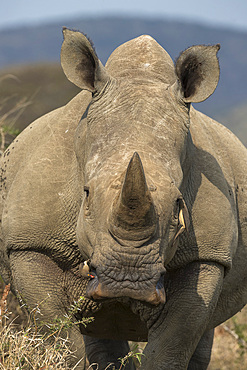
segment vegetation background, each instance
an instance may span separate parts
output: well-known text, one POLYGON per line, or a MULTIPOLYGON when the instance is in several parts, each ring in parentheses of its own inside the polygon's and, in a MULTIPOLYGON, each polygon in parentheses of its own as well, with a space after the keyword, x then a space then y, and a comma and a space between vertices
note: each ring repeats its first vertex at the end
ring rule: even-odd
MULTIPOLYGON (((222 122, 236 134, 245 145, 247 144, 247 85, 247 32, 236 31, 232 30, 164 20, 148 20, 137 18, 115 18, 104 17, 87 19, 73 19, 41 26, 23 27, 4 31, 0 31, 0 133, 2 140, 2 147, 8 145, 15 136, 34 120, 44 114, 68 102, 80 90, 65 79, 59 63, 59 54, 62 41, 61 26, 65 25, 70 28, 79 29, 87 33, 94 42, 99 58, 105 63, 109 55, 117 46, 126 41, 141 34, 150 34, 167 50, 174 60, 182 50, 194 44, 210 44, 221 43, 221 49, 219 53, 221 69, 221 77, 219 85, 214 94, 206 102, 194 105, 197 109, 222 122)), ((246 349, 247 333, 247 309, 243 309, 239 314, 216 329, 210 370, 247 370, 247 353, 246 349)), ((21 311, 15 299, 9 295, 10 309, 22 319, 21 311)), ((0 282, 0 295, 4 285, 0 282)))

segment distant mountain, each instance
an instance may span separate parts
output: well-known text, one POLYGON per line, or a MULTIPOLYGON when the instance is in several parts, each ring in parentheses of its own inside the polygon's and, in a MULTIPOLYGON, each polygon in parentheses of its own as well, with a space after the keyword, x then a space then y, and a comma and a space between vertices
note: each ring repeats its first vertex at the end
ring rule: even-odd
POLYGON ((174 60, 180 52, 189 46, 196 44, 210 44, 221 43, 221 49, 219 54, 221 69, 221 77, 219 85, 212 97, 196 108, 216 118, 225 114, 235 106, 247 102, 247 32, 237 31, 169 20, 156 20, 132 18, 103 17, 105 18, 77 19, 66 19, 62 22, 30 27, 25 27, 0 31, 0 69, 12 65, 39 62, 58 62, 62 40, 62 26, 80 30, 87 34, 93 41, 99 58, 105 63, 111 52, 122 43, 141 34, 148 34, 154 37, 168 52, 174 60))

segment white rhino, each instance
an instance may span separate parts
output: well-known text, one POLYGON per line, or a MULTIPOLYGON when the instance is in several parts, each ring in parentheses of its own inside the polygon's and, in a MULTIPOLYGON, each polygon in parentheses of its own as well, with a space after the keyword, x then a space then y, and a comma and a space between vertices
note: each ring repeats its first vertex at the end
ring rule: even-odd
MULTIPOLYGON (((122 45, 113 52, 104 68, 89 41, 82 33, 64 29, 64 41, 61 53, 62 67, 68 79, 81 88, 81 92, 65 106, 42 117, 26 128, 8 148, 1 160, 1 273, 6 283, 11 283, 12 290, 24 300, 30 309, 42 301, 42 321, 65 315, 71 304, 82 295, 86 297, 74 320, 93 315, 95 321, 86 327, 74 326, 67 330, 77 359, 71 360, 71 366, 79 360, 78 369, 84 369, 86 351, 90 363, 98 363, 101 370, 111 362, 116 366, 129 349, 127 340, 147 341, 141 366, 142 370, 206 369, 209 363, 213 336, 213 328, 239 311, 247 302, 247 242, 246 213, 247 153, 245 148, 235 136, 223 126, 194 109, 190 103, 203 101, 213 93, 219 80, 219 67, 217 55, 220 46, 194 46, 182 52, 174 65, 166 51, 149 36, 141 36, 122 45)), ((133 369, 135 365, 130 361, 126 368, 133 369)))

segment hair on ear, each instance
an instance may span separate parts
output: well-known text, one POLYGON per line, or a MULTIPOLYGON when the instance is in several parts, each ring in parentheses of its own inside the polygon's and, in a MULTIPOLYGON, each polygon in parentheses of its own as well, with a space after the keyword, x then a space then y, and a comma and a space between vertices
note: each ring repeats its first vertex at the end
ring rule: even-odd
POLYGON ((61 50, 61 65, 65 74, 70 81, 80 88, 85 89, 93 93, 96 91, 100 91, 110 78, 97 56, 92 43, 83 33, 71 30, 64 27, 63 32, 64 39, 61 50))
POLYGON ((218 44, 213 46, 199 45, 193 46, 187 49, 180 54, 176 62, 175 69, 178 79, 182 96, 184 101, 189 103, 194 102, 200 102, 206 99, 214 92, 219 80, 219 64, 217 55, 220 45, 218 44))
POLYGON ((203 79, 202 65, 196 55, 187 55, 182 64, 180 70, 176 70, 178 76, 180 80, 184 93, 184 97, 187 98, 190 96, 194 95, 196 89, 201 83, 203 79))
POLYGON ((92 55, 89 51, 86 45, 84 45, 80 48, 82 52, 80 61, 76 66, 76 72, 80 74, 84 80, 87 85, 94 86, 95 76, 95 71, 96 65, 95 60, 92 55))
POLYGON ((62 30, 63 36, 63 38, 65 38, 65 34, 66 30, 68 30, 74 32, 78 32, 85 36, 89 42, 96 56, 97 56, 96 50, 92 40, 91 39, 87 34, 79 30, 75 29, 71 29, 64 26, 63 26, 62 30))
POLYGON ((71 30, 63 26, 63 31, 64 41, 62 46, 61 59, 63 70, 66 66, 66 62, 70 67, 66 69, 67 73, 67 77, 79 87, 86 87, 92 92, 95 90, 95 72, 98 65, 98 58, 95 51, 92 43, 86 35, 79 31, 71 30), (83 81, 83 86, 81 85, 80 81, 83 81))

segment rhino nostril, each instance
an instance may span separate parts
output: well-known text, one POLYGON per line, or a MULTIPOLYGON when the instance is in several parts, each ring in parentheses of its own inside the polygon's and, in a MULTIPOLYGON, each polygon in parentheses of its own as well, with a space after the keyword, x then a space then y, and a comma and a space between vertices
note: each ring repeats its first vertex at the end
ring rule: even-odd
POLYGON ((164 287, 164 275, 163 273, 160 277, 160 278, 156 285, 156 295, 157 303, 153 303, 155 304, 162 303, 164 304, 166 301, 166 295, 164 287))
POLYGON ((164 274, 162 273, 156 285, 156 289, 160 289, 164 288, 164 274))
POLYGON ((100 296, 100 291, 99 282, 96 274, 94 273, 92 273, 91 278, 87 286, 86 293, 87 294, 85 294, 87 298, 95 300, 102 299, 101 294, 100 296))
POLYGON ((90 268, 89 277, 92 279, 96 277, 97 277, 96 268, 92 265, 90 265, 90 268))
POLYGON ((96 277, 97 276, 96 271, 96 270, 92 265, 90 260, 86 261, 83 262, 85 263, 81 263, 79 267, 79 271, 82 277, 88 277, 92 279, 96 277))
POLYGON ((96 266, 90 261, 90 272, 92 272, 96 274, 96 270, 97 270, 96 266))

